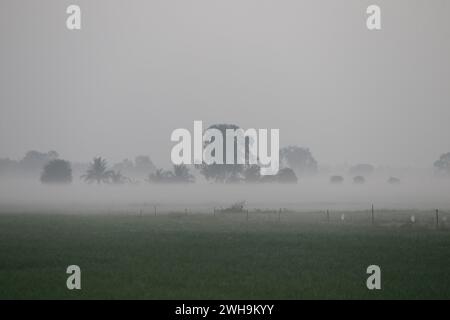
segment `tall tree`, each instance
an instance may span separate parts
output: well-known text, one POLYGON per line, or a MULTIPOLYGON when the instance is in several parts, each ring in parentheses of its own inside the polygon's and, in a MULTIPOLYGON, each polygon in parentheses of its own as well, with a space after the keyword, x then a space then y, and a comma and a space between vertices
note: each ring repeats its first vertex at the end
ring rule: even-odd
POLYGON ((71 166, 69 162, 61 159, 52 160, 45 165, 40 179, 42 183, 47 184, 68 184, 72 182, 72 171, 71 166))
POLYGON ((108 170, 107 162, 106 160, 101 158, 102 157, 97 157, 93 159, 93 160, 85 174, 81 176, 86 182, 90 183, 95 182, 97 182, 97 184, 104 183, 108 183, 114 171, 108 170))
POLYGON ((438 174, 441 174, 450 176, 450 152, 447 153, 443 154, 442 154, 438 160, 434 162, 434 166, 438 174))
POLYGON ((174 165, 173 176, 173 182, 178 183, 192 183, 195 181, 195 177, 192 174, 191 175, 187 166, 183 164, 179 164, 181 165, 174 165))
MULTIPOLYGON (((219 130, 222 134, 223 140, 223 164, 216 164, 218 163, 208 164, 204 163, 198 166, 202 175, 208 180, 216 182, 224 183, 233 182, 239 181, 242 172, 245 166, 241 164, 237 164, 238 149, 237 138, 234 138, 234 164, 226 164, 226 130, 229 129, 235 130, 239 129, 239 126, 232 124, 214 124, 207 129, 215 129, 219 130)), ((248 145, 253 142, 246 138, 245 145, 245 157, 248 158, 248 145)), ((213 142, 213 140, 205 142, 205 146, 213 142)))
POLYGON ((172 181, 173 177, 173 173, 170 171, 166 171, 162 169, 158 169, 154 172, 149 174, 147 181, 151 183, 167 183, 172 181))
POLYGON ((124 184, 128 182, 131 182, 132 180, 124 175, 119 171, 111 171, 109 179, 109 182, 113 184, 124 184))
POLYGON ((280 158, 283 165, 292 169, 296 171, 300 175, 304 175, 315 174, 318 170, 318 166, 317 162, 312 155, 309 149, 291 145, 283 148, 280 151, 280 158))
POLYGON ((59 155, 56 151, 50 151, 46 153, 41 152, 33 150, 28 151, 22 160, 20 160, 20 167, 24 173, 29 173, 38 174, 49 161, 57 159, 59 155))

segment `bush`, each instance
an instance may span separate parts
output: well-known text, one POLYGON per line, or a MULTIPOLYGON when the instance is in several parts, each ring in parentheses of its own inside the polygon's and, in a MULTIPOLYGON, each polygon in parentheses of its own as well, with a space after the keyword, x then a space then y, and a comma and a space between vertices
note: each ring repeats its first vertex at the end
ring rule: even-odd
POLYGON ((334 175, 336 176, 331 176, 330 179, 330 183, 335 184, 339 184, 343 183, 344 179, 342 176, 334 175))
POLYGON ((47 184, 68 184, 72 182, 72 171, 70 163, 67 161, 59 159, 54 159, 56 160, 52 160, 45 165, 40 179, 42 183, 47 184))
POLYGON ((356 184, 364 184, 365 182, 365 178, 362 176, 356 176, 353 178, 353 182, 356 184))

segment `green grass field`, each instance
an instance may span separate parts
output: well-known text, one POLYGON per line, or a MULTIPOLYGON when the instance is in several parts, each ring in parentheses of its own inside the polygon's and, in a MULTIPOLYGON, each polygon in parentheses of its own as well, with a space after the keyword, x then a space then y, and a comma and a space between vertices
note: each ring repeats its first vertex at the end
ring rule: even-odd
POLYGON ((167 214, 158 216, 122 214, 46 214, 42 213, 4 214, 0 214, 0 299, 264 299, 381 299, 450 298, 450 229, 435 230, 431 224, 413 226, 403 222, 408 216, 393 218, 377 226, 371 226, 366 213, 355 213, 342 222, 336 214, 329 223, 316 213, 283 214, 280 222, 276 214, 251 214, 247 223, 245 214, 208 215, 204 214, 167 214), (382 272, 382 291, 369 291, 366 287, 366 267, 372 264, 380 265, 382 272), (80 265, 82 272, 82 290, 69 291, 66 287, 66 267, 72 264, 80 265))

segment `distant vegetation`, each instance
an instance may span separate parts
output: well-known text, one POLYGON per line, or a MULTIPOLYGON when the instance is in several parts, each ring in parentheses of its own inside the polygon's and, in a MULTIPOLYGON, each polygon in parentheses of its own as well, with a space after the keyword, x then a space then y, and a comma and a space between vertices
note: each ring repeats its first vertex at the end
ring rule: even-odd
POLYGON ((191 175, 187 166, 183 164, 180 165, 173 165, 173 171, 167 171, 162 169, 158 169, 153 173, 149 174, 147 181, 151 183, 195 183, 195 178, 192 174, 191 175))
POLYGON ((98 158, 94 158, 92 163, 90 164, 89 168, 85 174, 80 177, 86 181, 86 182, 91 183, 95 182, 98 184, 103 183, 107 183, 110 181, 112 174, 113 176, 113 171, 107 169, 107 162, 106 160, 101 158, 102 157, 96 157, 98 158))
POLYGON ((438 160, 434 162, 434 167, 437 173, 441 175, 450 176, 450 152, 447 153, 443 154, 442 154, 438 160))
POLYGON ((330 177, 330 183, 335 184, 339 184, 343 183, 344 179, 343 177, 338 175, 335 175, 330 177))
POLYGON ((353 177, 353 182, 356 184, 364 184, 365 182, 365 178, 362 176, 357 176, 353 177))
POLYGON ((285 166, 292 169, 301 176, 306 175, 310 175, 318 173, 318 166, 317 162, 312 155, 309 149, 291 145, 283 148, 280 151, 280 159, 282 163, 285 166))
POLYGON ((47 184, 68 184, 72 182, 72 171, 71 166, 69 162, 61 159, 52 160, 45 165, 42 173, 40 178, 42 183, 47 184))
MULTIPOLYGON (((208 164, 204 163, 200 165, 196 165, 200 173, 204 176, 206 180, 215 182, 220 183, 236 183, 242 179, 242 174, 246 166, 242 164, 236 164, 238 155, 237 152, 238 151, 237 144, 237 138, 234 139, 234 164, 226 164, 226 146, 227 142, 226 129, 232 129, 234 130, 239 129, 239 126, 232 124, 214 124, 207 129, 215 129, 219 130, 222 134, 223 138, 223 164, 208 164)), ((245 143, 246 143, 246 159, 248 159, 248 146, 254 142, 247 139, 245 143)), ((208 145, 214 141, 212 140, 210 141, 206 141, 204 145, 208 145)))
MULTIPOLYGON (((195 183, 201 175, 207 182, 218 183, 242 183, 246 184, 277 183, 296 184, 299 178, 313 175, 319 172, 318 164, 309 149, 292 145, 280 149, 280 170, 276 175, 268 176, 261 176, 260 171, 261 167, 257 164, 202 164, 189 167, 185 165, 176 165, 170 170, 157 168, 148 155, 140 155, 131 160, 127 158, 122 161, 109 166, 105 158, 95 157, 91 163, 73 163, 59 158, 59 154, 55 151, 42 152, 34 150, 28 151, 21 160, 13 160, 6 158, 0 158, 0 177, 12 177, 29 178, 36 181, 40 180, 44 184, 67 184, 72 182, 76 176, 88 183, 120 185, 127 184, 137 184, 144 181, 151 183, 166 183, 177 184, 195 183)), ((347 170, 348 178, 352 180, 354 184, 363 184, 367 182, 367 177, 375 172, 375 167, 367 163, 359 163, 348 168, 344 167, 337 170, 342 171, 347 170)), ((436 176, 445 177, 450 177, 450 151, 443 154, 434 162, 433 166, 436 176)), ((238 125, 230 124, 216 124, 209 127, 217 129, 223 132, 227 129, 238 129, 238 125)), ((334 175, 329 178, 331 184, 342 184, 346 176, 334 175)), ((252 142, 247 137, 245 158, 248 162, 252 142)), ((394 176, 385 179, 387 184, 400 184, 400 179, 394 176)), ((235 158, 236 158, 237 141, 235 137, 235 158)), ((327 172, 327 168, 323 167, 322 175, 327 172)), ((226 156, 226 151, 224 148, 223 155, 225 162, 226 156)))

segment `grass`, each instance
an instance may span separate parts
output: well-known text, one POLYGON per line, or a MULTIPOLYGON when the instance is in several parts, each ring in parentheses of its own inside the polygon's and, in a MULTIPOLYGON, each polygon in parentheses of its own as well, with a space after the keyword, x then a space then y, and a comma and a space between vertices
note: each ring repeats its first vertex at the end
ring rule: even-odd
POLYGON ((418 227, 403 223, 370 226, 365 213, 348 215, 344 223, 334 216, 332 222, 326 222, 316 213, 305 214, 283 213, 280 223, 276 214, 251 214, 248 222, 243 214, 216 215, 196 214, 143 215, 115 214, 66 214, 26 213, 26 214, 0 214, 0 299, 319 299, 410 299, 425 298, 450 299, 450 230, 434 230, 432 224, 418 227), (80 265, 82 272, 82 290, 69 291, 66 287, 66 267, 72 264, 80 265), (382 290, 371 291, 366 288, 366 267, 372 264, 380 265, 382 272, 382 290))

